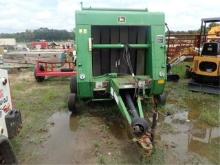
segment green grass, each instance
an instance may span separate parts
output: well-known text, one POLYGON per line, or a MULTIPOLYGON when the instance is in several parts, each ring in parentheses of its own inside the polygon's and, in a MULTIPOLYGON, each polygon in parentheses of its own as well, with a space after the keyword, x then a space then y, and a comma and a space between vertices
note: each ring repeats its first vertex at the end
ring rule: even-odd
POLYGON ((158 129, 159 129, 159 132, 163 134, 172 133, 176 133, 177 131, 171 124, 167 123, 161 123, 161 124, 158 129))
POLYGON ((102 165, 106 164, 106 159, 104 155, 100 154, 98 156, 98 164, 102 165))
POLYGON ((47 132, 48 123, 47 122, 48 119, 54 112, 67 110, 67 99, 69 91, 68 85, 69 81, 68 80, 64 81, 62 80, 46 81, 40 84, 32 80, 25 81, 21 78, 21 82, 11 82, 12 98, 13 102, 16 108, 20 110, 22 115, 23 127, 20 132, 18 136, 14 139, 12 141, 13 146, 20 160, 24 161, 29 159, 37 155, 37 147, 32 147, 42 142, 47 138, 45 132, 47 132))
POLYGON ((165 156, 164 149, 162 147, 158 148, 160 147, 156 147, 156 149, 155 147, 152 155, 150 158, 144 157, 143 158, 140 163, 140 165, 163 165, 165 162, 165 156))
POLYGON ((199 120, 206 123, 211 126, 220 126, 220 115, 219 111, 212 111, 210 108, 210 111, 202 111, 199 117, 199 120))
POLYGON ((220 126, 220 102, 219 104, 220 97, 217 95, 207 94, 199 92, 193 92, 189 91, 187 86, 188 80, 186 79, 179 79, 181 80, 177 83, 169 82, 166 85, 165 92, 167 92, 168 93, 167 102, 165 106, 164 107, 160 107, 160 109, 163 113, 170 112, 171 114, 182 111, 188 111, 190 120, 196 120, 200 122, 202 122, 211 126, 220 126))
MULTIPOLYGON (((18 81, 11 82, 12 92, 12 99, 17 109, 21 110, 23 122, 23 127, 19 135, 12 142, 16 152, 20 160, 25 163, 30 159, 32 159, 38 155, 38 149, 37 145, 43 142, 47 138, 46 131, 47 133, 48 124, 47 120, 52 114, 58 111, 67 111, 67 99, 69 92, 69 81, 66 79, 56 79, 48 80, 40 84, 31 79, 25 79, 25 78, 18 81)), ((180 111, 188 111, 192 120, 197 120, 212 126, 220 126, 219 115, 219 96, 190 92, 187 88, 187 80, 182 80, 178 83, 167 83, 166 88, 166 92, 168 92, 168 100, 165 107, 160 107, 160 110, 165 113, 169 111, 173 113, 180 111)), ((80 107, 80 112, 82 117, 79 122, 81 127, 85 127, 89 122, 88 113, 84 113, 84 111, 88 111, 95 116, 102 116, 106 121, 106 125, 100 125, 100 129, 104 132, 109 131, 109 121, 116 118, 122 118, 122 117, 116 105, 106 103, 94 106, 85 106, 84 103, 79 103, 80 107)), ((165 154, 163 148, 156 147, 154 153, 150 159, 144 159, 140 160, 139 164, 164 164, 164 156, 165 154)), ((98 164, 118 164, 118 155, 115 156, 115 160, 109 160, 109 157, 103 154, 97 156, 98 164)), ((164 124, 163 127, 165 132, 171 132, 175 131, 170 125, 164 124)), ((96 142, 94 142, 94 148, 98 151, 100 149, 100 145, 96 142)), ((177 69, 175 70, 181 73, 183 78, 183 69, 177 69)), ((180 67, 183 68, 184 64, 180 67)))

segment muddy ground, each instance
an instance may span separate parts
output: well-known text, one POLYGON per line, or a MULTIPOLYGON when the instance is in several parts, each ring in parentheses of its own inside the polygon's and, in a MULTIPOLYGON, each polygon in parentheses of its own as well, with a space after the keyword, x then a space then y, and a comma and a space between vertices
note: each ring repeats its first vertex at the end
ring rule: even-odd
POLYGON ((10 82, 12 89, 13 102, 16 108, 21 110, 23 121, 23 127, 19 135, 12 142, 14 148, 20 164, 156 164, 218 164, 220 161, 220 138, 219 105, 219 97, 205 94, 189 92, 186 87, 187 80, 182 80, 178 83, 168 83, 166 89, 168 95, 167 105, 159 108, 160 115, 156 139, 155 149, 151 158, 146 158, 142 151, 136 143, 132 141, 128 126, 121 117, 114 102, 107 102, 99 104, 83 103, 78 104, 80 114, 76 115, 71 115, 67 109, 67 99, 69 91, 69 79, 49 79, 40 84, 35 82, 32 71, 23 71, 15 74, 10 74, 10 82))

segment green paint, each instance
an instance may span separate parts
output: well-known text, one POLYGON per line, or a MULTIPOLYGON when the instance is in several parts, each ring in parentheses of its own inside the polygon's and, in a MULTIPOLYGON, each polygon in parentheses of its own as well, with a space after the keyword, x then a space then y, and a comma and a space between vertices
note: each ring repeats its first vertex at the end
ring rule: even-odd
MULTIPOLYGON (((77 94, 79 98, 88 98, 94 100, 110 99, 114 97, 111 93, 111 87, 117 95, 116 101, 120 111, 130 124, 132 120, 125 105, 121 96, 121 90, 134 90, 137 86, 137 81, 153 81, 150 85, 143 89, 143 98, 151 97, 153 95, 163 94, 165 84, 158 84, 158 80, 166 80, 166 58, 165 35, 165 17, 163 13, 157 12, 149 12, 145 10, 110 9, 83 9, 80 11, 76 11, 76 40, 77 62, 77 87, 78 92, 77 94), (98 49, 101 51, 104 49, 122 49, 126 46, 122 43, 106 44, 92 44, 93 40, 91 30, 93 26, 114 26, 118 27, 125 26, 146 27, 147 35, 146 43, 136 44, 128 43, 129 48, 134 49, 146 50, 145 56, 145 66, 144 64, 145 75, 135 75, 135 79, 130 75, 123 76, 116 73, 109 73, 98 76, 93 76, 92 65, 92 56, 93 51, 98 49), (102 90, 103 92, 111 94, 109 98, 96 98, 94 94, 94 90, 99 82, 107 82, 108 86, 102 90)), ((144 117, 140 97, 136 100, 140 117, 144 117)))
POLYGON ((138 106, 139 114, 141 118, 145 118, 144 117, 142 106, 140 97, 138 97, 137 100, 138 106))
POLYGON ((118 97, 118 101, 117 105, 118 105, 120 111, 127 120, 130 125, 132 121, 130 116, 127 110, 127 108, 126 108, 124 103, 121 97, 122 96, 116 96, 118 97))
MULTIPOLYGON (((110 48, 115 49, 124 48, 125 47, 124 44, 94 44, 93 43, 92 48, 96 49, 95 48, 97 49, 98 48, 110 48)), ((131 48, 148 48, 151 46, 148 44, 129 44, 127 45, 131 48)))

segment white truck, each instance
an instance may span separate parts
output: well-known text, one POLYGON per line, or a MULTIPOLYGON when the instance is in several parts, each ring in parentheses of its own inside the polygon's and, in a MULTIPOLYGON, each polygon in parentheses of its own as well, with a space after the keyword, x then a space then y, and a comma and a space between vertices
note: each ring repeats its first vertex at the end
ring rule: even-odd
POLYGON ((22 125, 21 115, 20 111, 13 109, 11 100, 11 96, 9 82, 7 70, 0 69, 0 164, 17 164, 17 161, 11 145, 9 139, 10 139, 16 136, 20 130, 22 125))

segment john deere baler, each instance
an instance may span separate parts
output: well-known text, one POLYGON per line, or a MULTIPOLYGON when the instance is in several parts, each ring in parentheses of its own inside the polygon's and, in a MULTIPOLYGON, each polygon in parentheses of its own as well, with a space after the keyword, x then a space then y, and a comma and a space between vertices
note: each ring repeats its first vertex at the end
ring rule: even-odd
POLYGON ((70 111, 75 111, 75 98, 83 99, 89 99, 93 101, 101 101, 114 99, 121 113, 132 127, 135 134, 142 135, 149 131, 149 125, 144 118, 144 114, 141 103, 145 99, 157 98, 156 102, 160 100, 160 96, 163 92, 166 80, 166 57, 165 34, 165 25, 164 14, 159 12, 149 12, 145 10, 111 9, 101 9, 86 8, 76 12, 76 25, 75 32, 76 38, 77 64, 77 77, 71 78, 71 93, 69 97, 69 107, 70 111))

